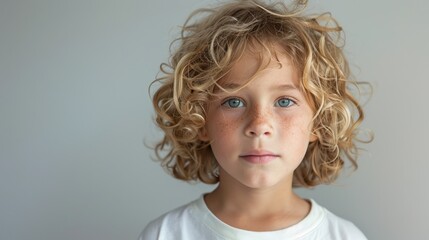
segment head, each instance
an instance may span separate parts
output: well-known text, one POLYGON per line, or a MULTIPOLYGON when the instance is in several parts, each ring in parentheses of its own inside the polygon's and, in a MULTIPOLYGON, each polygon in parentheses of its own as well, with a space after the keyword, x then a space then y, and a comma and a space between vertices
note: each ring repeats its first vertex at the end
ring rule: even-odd
MULTIPOLYGON (((258 1, 234 1, 212 9, 202 9, 193 13, 183 27, 181 37, 176 40, 177 46, 174 50, 169 63, 161 65, 163 76, 155 81, 162 83, 153 96, 157 124, 165 133, 164 139, 155 146, 156 154, 163 164, 176 178, 184 180, 199 180, 206 183, 218 183, 219 166, 213 154, 210 142, 204 137, 209 103, 222 91, 234 91, 239 89, 224 89, 223 84, 234 65, 249 52, 258 59, 259 65, 253 76, 270 66, 271 61, 286 56, 298 77, 298 86, 312 110, 311 130, 315 140, 310 141, 303 159, 293 174, 293 186, 309 187, 334 181, 343 167, 346 158, 356 167, 356 129, 364 117, 361 107, 349 91, 348 86, 357 84, 350 79, 349 67, 338 42, 342 31, 336 22, 328 15, 309 17, 302 15, 301 5, 287 6, 281 3, 269 4, 258 1)), ((253 77, 249 77, 247 84, 251 83, 253 77)))

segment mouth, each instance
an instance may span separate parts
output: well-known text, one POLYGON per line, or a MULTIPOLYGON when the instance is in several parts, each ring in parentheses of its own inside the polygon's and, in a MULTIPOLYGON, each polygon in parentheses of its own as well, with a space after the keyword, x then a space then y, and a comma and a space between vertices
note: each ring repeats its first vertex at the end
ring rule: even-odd
POLYGON ((238 156, 247 162, 255 164, 263 164, 268 163, 274 160, 279 157, 279 155, 266 151, 256 151, 248 153, 238 156))

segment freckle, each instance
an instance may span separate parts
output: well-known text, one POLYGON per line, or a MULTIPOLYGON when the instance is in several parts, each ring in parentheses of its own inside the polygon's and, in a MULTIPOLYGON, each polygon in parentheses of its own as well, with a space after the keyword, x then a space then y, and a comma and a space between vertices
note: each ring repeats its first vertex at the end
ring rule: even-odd
POLYGON ((226 123, 220 123, 219 126, 219 131, 223 132, 228 129, 230 128, 230 124, 226 123))

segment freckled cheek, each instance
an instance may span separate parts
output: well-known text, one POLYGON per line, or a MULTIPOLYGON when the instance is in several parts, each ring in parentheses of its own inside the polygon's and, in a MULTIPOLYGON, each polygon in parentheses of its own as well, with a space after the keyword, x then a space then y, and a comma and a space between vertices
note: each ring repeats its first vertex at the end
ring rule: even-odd
POLYGON ((294 135, 308 135, 311 131, 311 121, 305 118, 297 117, 287 117, 283 116, 277 121, 278 125, 278 129, 281 129, 282 132, 287 134, 294 135))
POLYGON ((227 139, 231 137, 232 136, 234 136, 240 127, 240 121, 237 119, 219 115, 218 116, 214 116, 211 120, 209 128, 209 134, 212 139, 212 140, 219 139, 227 139))
POLYGON ((294 134, 305 138, 309 137, 311 133, 311 129, 312 125, 311 124, 311 120, 304 118, 299 118, 294 121, 291 122, 291 129, 294 129, 294 134))
POLYGON ((238 121, 235 121, 218 115, 217 117, 213 116, 212 121, 209 128, 209 137, 211 141, 211 145, 213 153, 216 159, 221 165, 229 161, 231 155, 232 155, 237 151, 237 147, 240 142, 239 138, 239 134, 237 134, 239 127, 238 121))

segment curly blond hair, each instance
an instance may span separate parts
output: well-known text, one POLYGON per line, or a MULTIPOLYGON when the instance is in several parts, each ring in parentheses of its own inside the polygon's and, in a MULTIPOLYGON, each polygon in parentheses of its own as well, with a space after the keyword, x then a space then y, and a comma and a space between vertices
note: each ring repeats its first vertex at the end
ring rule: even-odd
POLYGON ((258 47, 268 54, 275 54, 274 45, 280 45, 293 63, 296 70, 300 73, 301 87, 314 109, 313 132, 318 136, 318 140, 310 143, 304 159, 294 173, 294 186, 311 187, 319 184, 334 182, 343 167, 345 158, 349 159, 352 165, 356 168, 357 149, 356 145, 357 129, 364 117, 361 106, 351 93, 349 87, 359 84, 350 78, 349 66, 342 50, 342 29, 328 13, 313 17, 302 15, 306 3, 298 2, 289 6, 281 2, 269 3, 253 0, 238 0, 209 9, 200 9, 191 14, 183 27, 180 38, 175 40, 176 46, 168 63, 161 64, 162 76, 153 81, 161 84, 153 96, 153 103, 156 113, 156 123, 165 133, 164 138, 155 147, 156 156, 167 170, 176 178, 188 181, 197 180, 211 184, 219 182, 218 165, 208 142, 201 141, 199 137, 204 128, 206 120, 205 107, 213 94, 219 80, 226 75, 235 61, 252 45, 258 47))

